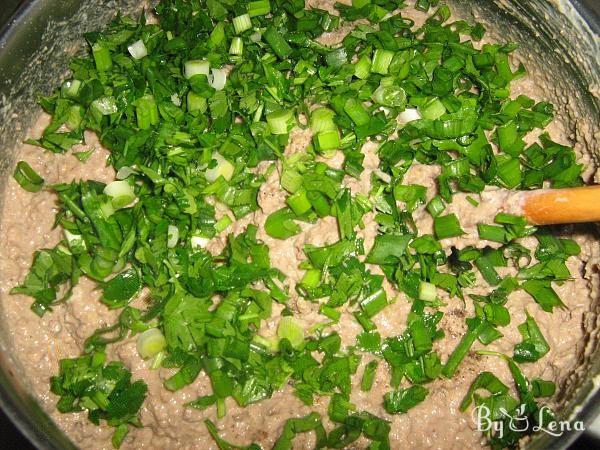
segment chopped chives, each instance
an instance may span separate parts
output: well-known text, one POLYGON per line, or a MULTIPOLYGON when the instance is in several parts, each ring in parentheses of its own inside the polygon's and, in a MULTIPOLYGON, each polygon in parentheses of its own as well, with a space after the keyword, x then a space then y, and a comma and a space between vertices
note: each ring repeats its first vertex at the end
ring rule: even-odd
POLYGON ((273 134, 287 134, 290 130, 294 123, 294 118, 292 110, 277 110, 266 115, 267 122, 273 134))
POLYGON ((213 29, 209 37, 208 42, 212 49, 213 48, 219 46, 225 39, 225 34, 224 23, 220 21, 213 29))
POLYGON ((318 287, 321 281, 321 271, 317 269, 308 269, 305 273, 300 283, 304 286, 308 288, 314 288, 318 287))
POLYGON ((335 112, 327 108, 322 107, 316 109, 311 112, 310 125, 311 131, 316 134, 323 132, 332 131, 338 129, 333 120, 335 116, 335 112))
POLYGON ((469 203, 475 207, 477 207, 479 204, 479 202, 471 196, 467 194, 466 199, 469 203))
POLYGON ((429 203, 428 203, 426 208, 433 218, 437 217, 444 211, 446 207, 442 199, 438 194, 437 196, 433 197, 429 203))
POLYGON ((192 91, 187 93, 187 108, 189 112, 198 112, 205 113, 208 107, 208 103, 206 98, 199 95, 192 91))
POLYGON ((302 185, 302 180, 303 180, 302 176, 296 170, 292 169, 284 169, 280 179, 280 183, 283 188, 292 194, 298 191, 302 185))
POLYGON ((110 51, 107 47, 97 42, 92 47, 92 52, 96 67, 99 72, 104 72, 112 69, 113 63, 110 51))
POLYGON ((334 150, 340 148, 340 143, 339 132, 336 130, 332 130, 330 131, 324 131, 317 134, 316 138, 319 150, 323 151, 334 150))
POLYGON ((507 239, 507 236, 505 228, 501 226, 490 225, 484 224, 478 224, 477 226, 479 237, 482 239, 500 243, 506 243, 507 239))
POLYGON ((308 198, 305 190, 299 190, 294 194, 287 198, 286 202, 290 207, 295 214, 299 216, 302 215, 311 210, 312 206, 308 198))
POLYGON ((443 216, 439 216, 434 218, 434 228, 435 234, 438 239, 443 239, 460 236, 465 233, 464 232, 461 227, 457 216, 453 213, 443 216))
POLYGON ((16 166, 13 176, 14 178, 22 188, 30 192, 36 192, 40 191, 44 184, 44 180, 27 162, 23 161, 19 161, 16 166))
POLYGON ((341 312, 334 308, 330 306, 322 304, 320 308, 320 313, 335 322, 339 322, 339 321, 341 317, 341 312))
POLYGON ((376 372, 378 367, 378 363, 377 360, 373 360, 366 364, 361 381, 361 390, 365 392, 370 391, 374 383, 375 379, 376 372))
POLYGON ((280 59, 285 59, 291 54, 293 50, 285 39, 278 31, 275 27, 271 26, 267 28, 263 36, 265 40, 280 59))
POLYGON ((159 120, 159 114, 157 105, 155 100, 153 96, 148 94, 136 100, 135 104, 136 106, 136 113, 138 128, 143 129, 147 129, 154 125, 158 124, 159 120))
POLYGON ((419 299, 422 300, 432 302, 437 298, 437 289, 435 285, 427 282, 421 281, 419 288, 419 299))
POLYGON ((231 42, 229 53, 232 55, 242 55, 243 51, 243 42, 241 38, 239 37, 234 37, 231 42))
POLYGON ((361 102, 353 98, 346 99, 344 106, 344 110, 355 124, 359 126, 365 125, 369 123, 370 119, 369 115, 363 106, 361 102))
POLYGON ((251 18, 249 14, 242 14, 242 15, 234 17, 232 20, 234 28, 236 34, 240 34, 252 28, 251 18))
POLYGON ((422 118, 427 119, 433 120, 437 119, 446 113, 446 109, 442 102, 437 98, 433 98, 427 103, 422 107, 418 108, 422 118))
POLYGON ((248 13, 249 17, 254 17, 269 14, 271 10, 270 4, 269 0, 258 0, 249 2, 248 3, 248 13))
POLYGON ((501 283, 501 278, 495 269, 487 256, 479 256, 474 262, 475 265, 479 270, 486 282, 492 286, 496 286, 501 283))
POLYGON ((384 75, 388 75, 388 70, 394 56, 394 52, 389 50, 381 49, 376 49, 374 53, 372 62, 371 67, 372 72, 384 75))
POLYGON ((233 222, 233 219, 230 218, 229 215, 225 215, 215 223, 215 230, 218 234, 219 233, 223 231, 229 227, 233 222))
POLYGON ((324 194, 318 191, 307 191, 307 197, 312 207, 315 211, 319 217, 325 217, 331 214, 331 206, 324 194))
POLYGON ((355 71, 354 70, 354 74, 357 78, 365 80, 370 74, 372 61, 367 55, 363 55, 356 63, 354 67, 355 71))

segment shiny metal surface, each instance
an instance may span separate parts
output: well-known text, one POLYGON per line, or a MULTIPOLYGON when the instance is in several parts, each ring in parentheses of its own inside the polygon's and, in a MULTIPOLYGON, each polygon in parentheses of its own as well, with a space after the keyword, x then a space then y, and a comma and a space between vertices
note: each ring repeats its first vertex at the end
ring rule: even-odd
MULTIPOLYGON (((5 180, 9 177, 13 162, 11 149, 22 138, 31 121, 40 112, 34 100, 38 92, 48 93, 64 75, 67 61, 83 44, 81 33, 100 27, 119 9, 126 12, 138 9, 140 2, 129 0, 0 0, 0 203, 5 180)), ((503 38, 523 43, 530 59, 529 63, 550 71, 564 89, 554 100, 560 113, 568 114, 567 108, 575 106, 597 132, 600 121, 600 99, 590 94, 593 86, 600 93, 600 0, 551 1, 547 0, 456 0, 450 3, 465 14, 472 14, 503 31, 503 38)), ((0 405, 22 431, 39 449, 65 449, 74 448, 67 438, 57 429, 26 391, 14 362, 5 350, 7 337, 0 323, 0 405)), ((584 366, 584 376, 569 387, 566 397, 565 417, 577 409, 577 418, 589 423, 600 411, 600 394, 594 391, 592 379, 600 373, 600 353, 597 347, 584 366)), ((566 448, 578 433, 570 432, 555 440, 546 434, 531 442, 529 448, 566 448)), ((578 132, 577 119, 567 118, 574 134, 578 132)), ((595 315, 600 316, 600 299, 594 299, 593 307, 595 315)), ((593 138, 589 146, 598 152, 600 148, 593 138)), ((595 153, 596 162, 600 156, 595 153)))

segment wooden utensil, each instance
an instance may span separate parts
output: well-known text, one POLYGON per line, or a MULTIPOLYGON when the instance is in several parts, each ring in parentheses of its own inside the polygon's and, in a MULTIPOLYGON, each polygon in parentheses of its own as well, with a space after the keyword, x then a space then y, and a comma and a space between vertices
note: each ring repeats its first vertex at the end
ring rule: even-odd
POLYGON ((530 223, 537 225, 562 224, 588 222, 600 222, 600 184, 580 187, 557 189, 544 189, 520 193, 521 197, 523 213, 530 223))

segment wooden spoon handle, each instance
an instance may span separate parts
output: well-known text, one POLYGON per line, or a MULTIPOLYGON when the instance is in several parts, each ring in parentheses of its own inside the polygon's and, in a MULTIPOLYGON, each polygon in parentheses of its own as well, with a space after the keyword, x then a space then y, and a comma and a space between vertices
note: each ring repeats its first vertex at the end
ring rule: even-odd
POLYGON ((594 185, 581 187, 558 189, 546 189, 525 193, 523 201, 523 213, 530 223, 537 225, 560 224, 587 222, 600 222, 600 185, 594 185))

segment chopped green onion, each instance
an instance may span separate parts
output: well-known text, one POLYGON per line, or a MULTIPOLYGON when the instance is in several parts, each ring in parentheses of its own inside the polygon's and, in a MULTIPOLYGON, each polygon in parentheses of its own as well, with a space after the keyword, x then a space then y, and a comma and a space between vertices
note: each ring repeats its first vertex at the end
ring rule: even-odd
POLYGON ((424 106, 419 108, 420 114, 423 118, 433 120, 437 119, 446 113, 446 109, 442 102, 438 98, 434 98, 424 105, 424 106))
POLYGON ((394 414, 405 413, 412 408, 424 401, 430 391, 422 385, 414 385, 405 389, 401 388, 395 391, 389 392, 384 395, 384 409, 390 414, 394 414))
POLYGON ((40 191, 44 184, 44 179, 38 175, 35 171, 27 162, 23 161, 19 161, 16 166, 13 176, 14 178, 22 188, 30 192, 36 192, 40 191))
POLYGON ((370 98, 377 104, 382 105, 390 107, 402 107, 406 105, 406 92, 401 87, 393 86, 382 86, 380 85, 375 91, 370 98))
POLYGON ((233 219, 228 215, 224 215, 223 217, 216 222, 214 226, 215 228, 216 233, 220 233, 226 229, 233 223, 233 219))
POLYGON ((288 43, 279 31, 275 27, 269 26, 263 35, 265 40, 280 59, 285 59, 292 53, 292 49, 288 43))
POLYGON ((360 304, 364 312, 369 318, 373 317, 387 306, 388 304, 386 297, 385 291, 380 289, 374 293, 360 301, 360 304))
POLYGON ((234 37, 231 42, 229 53, 232 55, 242 55, 243 51, 243 42, 241 38, 239 37, 234 37))
MULTIPOLYGON (((216 161, 216 165, 210 168, 205 171, 205 177, 208 182, 211 183, 215 182, 221 176, 227 181, 231 180, 234 170, 234 165, 218 153, 214 152, 211 159, 216 161)), ((214 164, 211 160, 211 165, 214 164)))
POLYGON ((335 130, 336 132, 338 129, 333 120, 333 117, 335 117, 335 112, 327 108, 321 107, 323 108, 318 108, 311 112, 310 124, 311 130, 315 135, 321 132, 331 131, 335 130))
POLYGON ((354 74, 357 78, 365 80, 370 74, 372 61, 367 55, 363 55, 355 64, 355 70, 354 74))
POLYGON ((92 47, 92 52, 96 67, 99 72, 104 72, 109 70, 112 68, 113 64, 110 52, 108 48, 100 43, 95 43, 92 47))
POLYGON ((306 271, 300 283, 307 288, 314 288, 318 287, 321 282, 321 271, 317 269, 311 269, 306 271))
POLYGON ((438 239, 443 239, 460 236, 460 235, 465 234, 461 227, 458 219, 454 213, 443 216, 439 216, 434 218, 434 228, 435 234, 438 239))
POLYGON ((105 186, 103 192, 111 198, 111 203, 115 209, 119 209, 131 203, 136 197, 133 189, 131 185, 125 180, 118 180, 112 182, 105 186))
POLYGON ((365 260, 366 263, 381 265, 394 264, 398 262, 401 257, 405 254, 408 244, 412 237, 412 235, 397 235, 388 234, 376 236, 373 246, 370 251, 365 260))
POLYGON ((248 13, 249 17, 254 17, 269 14, 271 10, 269 0, 260 0, 248 2, 248 13))
POLYGON ((374 53, 372 62, 371 67, 371 72, 372 72, 384 75, 388 75, 388 70, 394 56, 394 52, 389 50, 381 49, 376 49, 374 53))
POLYGON ((531 382, 532 393, 535 398, 543 397, 551 397, 555 394, 556 390, 556 386, 554 382, 540 379, 532 379, 531 382))
POLYGON ((478 224, 477 226, 479 237, 486 240, 502 243, 506 243, 506 231, 504 227, 492 225, 482 224, 478 224))
POLYGON ((278 111, 271 112, 266 115, 267 122, 272 133, 275 134, 287 134, 293 126, 295 122, 292 110, 276 110, 278 111))
POLYGON ((378 363, 377 360, 371 360, 365 367, 362 378, 361 383, 361 390, 365 392, 370 391, 374 383, 375 379, 376 372, 378 367, 378 363))
POLYGON ((128 46, 128 51, 133 58, 137 60, 142 58, 148 55, 148 52, 146 47, 143 41, 139 40, 128 46))
POLYGON ((215 48, 225 41, 225 30, 224 23, 220 21, 213 29, 209 36, 208 43, 211 48, 215 48))
POLYGON ((158 124, 159 120, 159 115, 158 108, 156 102, 154 98, 150 93, 140 98, 135 101, 137 122, 138 128, 143 129, 149 129, 153 125, 158 124))
POLYGON ((488 284, 492 286, 496 286, 501 283, 501 279, 488 257, 484 255, 477 258, 474 263, 479 270, 481 274, 488 284))
POLYGON ((290 193, 294 193, 298 191, 302 185, 303 177, 296 171, 292 169, 284 169, 281 177, 280 182, 281 186, 290 193))
POLYGON ((281 339, 288 339, 293 348, 299 348, 304 342, 304 331, 302 327, 295 321, 295 319, 289 316, 285 316, 280 319, 277 331, 277 336, 281 339))
POLYGON ((344 106, 344 110, 355 124, 358 126, 367 125, 370 121, 370 117, 360 101, 353 98, 346 99, 344 106))
POLYGON ((468 328, 467 332, 463 337, 458 345, 454 350, 443 368, 442 372, 446 378, 451 378, 455 373, 462 360, 465 358, 479 334, 482 322, 480 318, 474 318, 472 319, 467 319, 468 328))
POLYGON ((341 316, 341 312, 330 306, 323 304, 322 304, 320 308, 320 313, 327 317, 331 320, 337 323, 340 320, 341 316))
POLYGON ((227 77, 227 73, 226 69, 211 69, 211 75, 209 78, 209 85, 217 91, 222 90, 225 86, 227 77))
POLYGON ((307 197, 310 202, 312 207, 315 211, 319 217, 325 217, 331 214, 331 206, 324 194, 318 191, 307 191, 307 197))
POLYGON ((300 189, 299 191, 287 198, 286 202, 294 212, 296 215, 300 216, 311 210, 311 204, 307 197, 306 191, 300 189))
POLYGON ((316 138, 319 150, 324 151, 340 149, 340 141, 339 132, 336 130, 332 130, 328 131, 319 132, 316 136, 316 138))
POLYGON ((210 238, 204 236, 198 235, 194 235, 190 238, 190 242, 191 248, 196 250, 198 249, 202 249, 206 247, 210 241, 210 238))
POLYGON ((72 80, 65 81, 61 87, 61 93, 64 97, 71 98, 76 98, 79 92, 79 90, 82 84, 80 80, 74 79, 72 80))
POLYGON ((270 214, 266 219, 264 227, 267 234, 272 237, 278 239, 285 239, 298 234, 302 231, 299 225, 295 222, 296 216, 289 208, 283 208, 270 214))
POLYGON ((190 78, 196 75, 205 75, 208 79, 210 72, 210 63, 205 60, 192 60, 184 62, 184 74, 186 78, 190 78))
POLYGON ((522 178, 522 174, 520 164, 520 160, 517 158, 511 158, 498 165, 498 171, 497 175, 503 183, 504 186, 508 189, 513 189, 520 185, 522 178))
POLYGON ((421 119, 421 115, 417 109, 415 108, 406 108, 405 110, 398 115, 398 122, 401 124, 406 124, 421 119))
POLYGON ((192 91, 189 91, 187 95, 187 108, 189 112, 199 111, 203 113, 207 111, 208 105, 207 99, 199 95, 192 91))
POLYGON ((172 248, 176 247, 177 244, 179 239, 179 230, 177 226, 173 225, 169 225, 168 227, 167 236, 167 246, 168 248, 172 248))
POLYGON ((429 213, 430 213, 433 218, 437 217, 444 211, 446 207, 441 197, 440 196, 436 196, 431 199, 431 200, 427 205, 427 209, 429 213))
POLYGON ((156 328, 150 328, 139 335, 136 342, 136 346, 138 353, 142 359, 148 359, 154 356, 166 348, 166 340, 160 329, 156 328))
POLYGON ((206 395, 199 398, 193 401, 184 404, 184 406, 194 408, 199 410, 203 410, 211 406, 216 404, 218 398, 214 395, 206 395))
POLYGON ((236 34, 240 34, 252 28, 251 18, 249 14, 243 14, 232 19, 234 29, 236 34))
POLYGON ((94 100, 91 104, 90 108, 92 112, 101 116, 108 115, 118 113, 118 109, 115 98, 111 96, 104 96, 94 100))
POLYGON ((421 281, 419 288, 419 299, 422 300, 432 302, 437 298, 437 289, 435 285, 427 282, 421 281))
POLYGON ((466 196, 466 200, 472 205, 475 207, 477 207, 479 204, 479 202, 471 196, 467 195, 469 196, 466 196))

